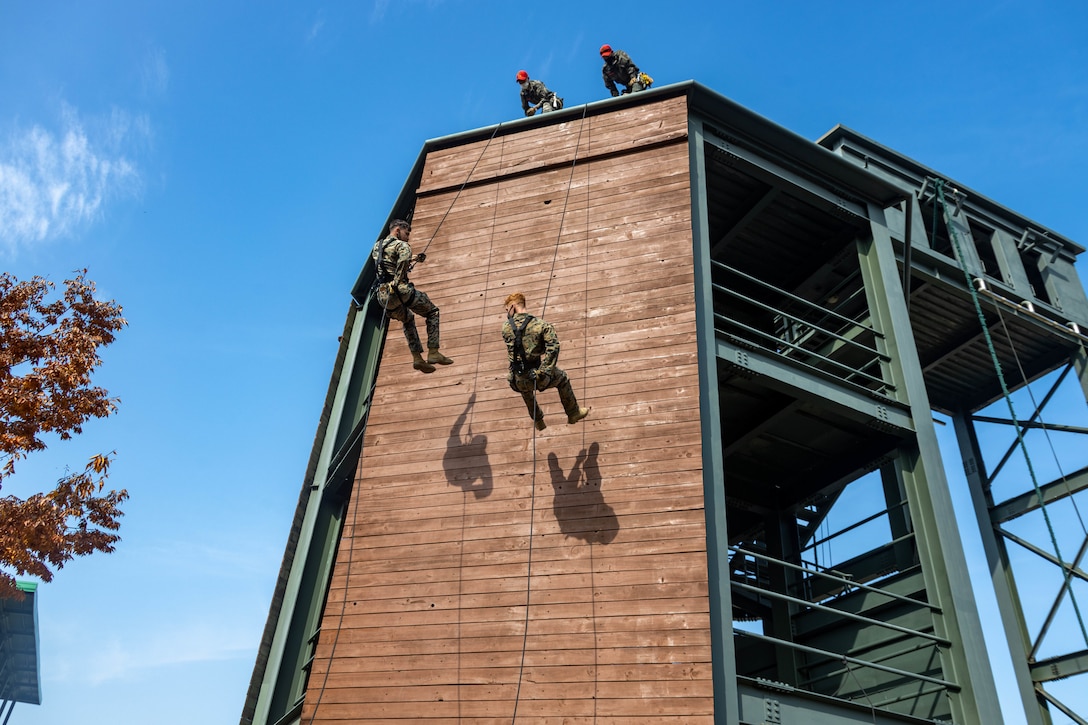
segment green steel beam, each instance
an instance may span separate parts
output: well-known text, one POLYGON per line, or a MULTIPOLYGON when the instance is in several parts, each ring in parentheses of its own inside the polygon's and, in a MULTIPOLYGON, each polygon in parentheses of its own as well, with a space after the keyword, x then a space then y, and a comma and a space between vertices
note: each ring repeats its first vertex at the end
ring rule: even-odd
MULTIPOLYGON (((949 640, 927 632, 898 625, 893 623, 856 614, 847 610, 818 604, 808 600, 783 594, 779 592, 734 581, 732 587, 774 600, 791 603, 800 608, 825 613, 837 619, 847 619, 880 628, 884 628, 910 636, 927 639, 943 646, 948 646, 952 644, 949 640)), ((921 605, 919 609, 924 609, 926 605, 921 605)), ((926 621, 931 624, 931 619, 926 621)))
POLYGON ((711 122, 704 126, 706 141, 726 155, 749 174, 772 187, 787 188, 818 208, 839 215, 845 215, 860 219, 866 218, 866 204, 855 198, 848 197, 829 179, 824 183, 818 183, 816 174, 788 165, 783 158, 781 163, 771 160, 779 154, 767 149, 756 150, 732 135, 716 129, 711 122))
POLYGON ((777 356, 719 338, 715 342, 716 356, 749 374, 760 376, 760 380, 768 387, 786 392, 801 399, 835 405, 848 417, 900 435, 909 435, 913 430, 914 422, 908 411, 893 401, 879 401, 871 391, 850 386, 842 381, 835 382, 812 370, 807 370, 777 356))
POLYGON ((240 723, 264 725, 290 721, 305 693, 310 663, 332 573, 344 517, 345 476, 353 476, 354 466, 347 466, 348 474, 334 464, 360 455, 362 437, 352 434, 364 425, 371 383, 377 373, 385 327, 376 306, 365 299, 361 308, 353 305, 349 313, 292 529, 264 637, 240 723))
POLYGON ((796 689, 781 683, 746 678, 739 685, 741 715, 743 722, 764 725, 775 723, 805 725, 933 725, 934 720, 879 710, 870 703, 847 703, 838 698, 834 698, 796 689))
POLYGON ((1064 499, 1088 488, 1088 468, 1084 468, 1059 479, 1039 486, 1042 497, 1033 489, 993 506, 990 511, 990 519, 994 525, 1002 524, 1038 509, 1045 505, 1064 499))
POLYGON ((957 723, 994 723, 1002 721, 997 692, 989 666, 980 622, 937 439, 924 380, 901 285, 897 264, 883 209, 870 204, 871 240, 859 242, 859 258, 875 326, 885 335, 886 352, 893 358, 888 367, 898 395, 909 405, 916 430, 915 442, 905 442, 894 464, 907 498, 928 594, 941 607, 942 613, 934 616, 935 630, 954 644, 942 653, 942 664, 947 678, 959 684, 963 690, 950 696, 950 707, 957 723))
MULTIPOLYGON (((1064 379, 1073 366, 1069 365, 1064 369, 1050 389, 1036 406, 1032 413, 1027 419, 1029 423, 1033 422, 1040 416, 1042 411, 1059 389, 1064 379)), ((984 482, 988 490, 1005 465, 1010 459, 1014 452, 1019 450, 1018 441, 1014 438, 999 461, 989 473, 984 482)))
POLYGON ((689 114, 689 158, 691 194, 691 208, 700 391, 701 440, 707 539, 708 579, 711 628, 712 670, 714 694, 714 720, 717 725, 739 725, 736 657, 732 632, 732 604, 728 552, 729 540, 726 522, 726 502, 717 371, 711 267, 704 135, 702 121, 689 114))
MULTIPOLYGON (((736 634, 739 636, 795 649, 802 652, 857 665, 861 667, 867 667, 904 678, 938 685, 952 691, 957 691, 961 689, 958 683, 873 662, 793 642, 784 642, 771 637, 737 629, 736 634)), ((970 721, 972 725, 978 721, 970 721)), ((999 722, 997 721, 983 721, 987 722, 999 722)))
POLYGON ((1040 706, 1027 659, 1031 646, 1031 636, 1026 627, 1023 610, 1005 541, 997 535, 993 523, 992 501, 985 464, 970 415, 962 412, 953 416, 953 422, 975 515, 987 560, 1004 634, 1003 639, 1007 644, 1026 725, 1049 725, 1051 721, 1048 712, 1040 706))
POLYGON ((1081 651, 1038 661, 1032 664, 1030 670, 1032 679, 1038 683, 1060 680, 1071 676, 1084 674, 1088 673, 1088 650, 1081 651))
POLYGON ((1046 550, 1026 539, 999 528, 1002 538, 1012 541, 1049 563, 1063 570, 1063 576, 1067 570, 1069 575, 1084 581, 1088 581, 1088 574, 1079 568, 1074 563, 1070 564, 1060 559, 1054 554, 1046 550))
POLYGON ((974 416, 976 422, 1000 424, 1011 426, 1015 424, 1022 429, 1039 429, 1060 432, 1068 432, 1082 434, 1088 434, 1088 427, 1028 421, 1017 421, 1014 423, 1011 419, 986 416, 974 416))

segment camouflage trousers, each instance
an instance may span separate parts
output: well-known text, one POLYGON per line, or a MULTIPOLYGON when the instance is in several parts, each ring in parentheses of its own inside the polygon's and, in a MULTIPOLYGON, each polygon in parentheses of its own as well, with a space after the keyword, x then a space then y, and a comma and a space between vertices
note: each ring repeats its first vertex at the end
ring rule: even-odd
POLYGON ((515 376, 512 372, 508 373, 508 383, 521 394, 531 417, 535 420, 543 420, 543 412, 535 401, 534 391, 541 391, 556 387, 565 412, 569 417, 577 414, 579 410, 578 402, 567 375, 563 370, 555 368, 549 373, 541 373, 535 369, 536 376, 515 376))
POLYGON ((440 309, 433 304, 425 293, 412 287, 412 295, 405 303, 392 308, 386 308, 390 318, 403 322, 404 334, 411 352, 416 353, 422 353, 423 349, 415 324, 415 314, 425 316, 427 336, 427 348, 436 350, 440 348, 439 327, 440 309))
POLYGON ((541 113, 548 113, 554 110, 561 110, 563 107, 563 99, 558 98, 556 94, 552 92, 544 101, 541 105, 541 113))

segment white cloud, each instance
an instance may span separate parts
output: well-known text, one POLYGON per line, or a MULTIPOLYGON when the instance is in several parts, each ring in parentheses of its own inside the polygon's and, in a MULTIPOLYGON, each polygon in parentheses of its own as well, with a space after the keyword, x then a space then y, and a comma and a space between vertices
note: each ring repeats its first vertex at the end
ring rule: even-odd
POLYGON ((160 48, 152 48, 147 51, 145 60, 140 69, 142 85, 145 95, 154 98, 164 96, 168 90, 170 74, 165 55, 165 51, 160 48))
POLYGON ((101 218, 104 203, 114 198, 134 195, 139 189, 140 177, 134 162, 129 157, 137 142, 142 142, 149 134, 147 120, 116 109, 103 119, 84 122, 73 109, 66 107, 61 115, 59 130, 50 130, 36 124, 28 130, 17 129, 6 141, 0 142, 0 247, 13 254, 20 245, 32 244, 70 235, 82 226, 101 218))
POLYGON ((125 680, 153 668, 253 658, 264 622, 252 617, 248 620, 235 616, 232 621, 221 621, 224 613, 208 609, 204 621, 177 621, 177 614, 164 614, 161 619, 142 621, 123 635, 97 630, 72 632, 74 639, 66 639, 63 645, 44 653, 50 662, 48 677, 62 682, 86 681, 96 686, 106 682, 125 680))
POLYGON ((371 23, 376 24, 383 21, 389 7, 389 0, 375 0, 371 16, 371 23))

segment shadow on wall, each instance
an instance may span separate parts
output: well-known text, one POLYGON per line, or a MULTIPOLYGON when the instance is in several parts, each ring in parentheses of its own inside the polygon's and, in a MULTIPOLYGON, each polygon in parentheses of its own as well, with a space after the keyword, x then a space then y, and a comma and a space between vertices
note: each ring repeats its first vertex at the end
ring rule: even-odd
POLYGON ((477 398, 474 392, 470 397, 468 403, 451 428, 443 461, 443 467, 449 484, 460 487, 465 492, 471 491, 478 500, 487 497, 493 491, 493 482, 491 469, 486 450, 487 435, 472 435, 471 428, 464 434, 463 429, 469 413, 477 398))
POLYGON ((587 449, 580 450, 570 474, 564 473, 554 452, 547 454, 554 493, 553 509, 563 535, 592 543, 608 544, 613 541, 618 533, 618 520, 613 509, 604 501, 601 489, 602 480, 597 461, 600 445, 596 441, 587 449))

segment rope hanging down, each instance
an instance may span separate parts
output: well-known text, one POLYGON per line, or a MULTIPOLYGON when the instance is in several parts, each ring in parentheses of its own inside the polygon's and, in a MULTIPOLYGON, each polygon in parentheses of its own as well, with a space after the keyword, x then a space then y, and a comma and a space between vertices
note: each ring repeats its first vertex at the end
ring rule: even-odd
MULTIPOLYGON (((348 550, 345 577, 345 592, 329 657, 329 664, 326 669, 313 711, 308 721, 312 724, 315 719, 326 689, 346 610, 348 587, 350 583, 352 555, 354 544, 348 550)), ((439 222, 423 250, 424 254, 470 179, 502 124, 500 122, 494 129, 476 161, 456 193, 450 205, 439 222)), ((369 391, 363 402, 366 408, 363 419, 358 427, 360 436, 365 429, 377 383, 377 371, 374 372, 369 391)), ((351 520, 353 541, 355 534, 354 528, 358 510, 358 497, 353 490, 352 494, 353 502, 351 520)), ((388 319, 388 310, 383 307, 378 329, 385 330, 388 319)), ((356 439, 349 442, 347 449, 353 446, 356 439)), ((344 513, 348 507, 345 502, 344 513)))
POLYGON ((486 153, 492 141, 496 136, 503 123, 499 123, 495 127, 465 179, 458 189, 454 197, 423 249, 421 253, 425 254, 427 250, 451 211, 460 195, 469 182, 478 165, 486 153))
MULTIPOLYGON (((995 301, 994 306, 998 316, 999 322, 1011 351, 1019 373, 1020 379, 1024 381, 1026 391, 1034 407, 1034 412, 1029 418, 1029 423, 1037 419, 1046 440, 1060 478, 1064 484, 1070 502, 1082 531, 1088 539, 1088 527, 1083 516, 1069 483, 1068 478, 1062 466, 1055 446, 1050 434, 1050 427, 1042 418, 1042 411, 1049 399, 1049 394, 1042 404, 1036 399, 1015 346, 1001 310, 1001 305, 995 301)), ((1059 377, 1051 394, 1056 391, 1061 382, 1072 369, 1072 365, 1068 365, 1059 377)))
MULTIPOLYGON (((523 677, 527 643, 531 589, 533 543, 535 528, 535 504, 537 459, 536 436, 537 432, 534 424, 532 438, 532 458, 533 464, 531 480, 530 525, 526 585, 525 614, 523 625, 523 638, 521 650, 517 685, 511 723, 516 723, 517 711, 520 700, 520 694, 523 677)), ((588 106, 584 106, 570 171, 560 218, 560 223, 554 248, 549 278, 541 310, 541 317, 543 317, 549 295, 565 218, 582 133, 584 129, 588 106)), ((540 413, 537 401, 537 391, 534 390, 534 422, 540 413)))
MULTIPOLYGON (((1054 526, 1049 514, 1043 493, 1037 479, 1032 462, 1023 437, 1023 430, 1017 418, 1013 403, 979 298, 978 293, 964 262, 965 259, 959 237, 953 224, 947 224, 956 257, 960 263, 983 333, 1009 413, 1011 422, 1016 434, 1017 443, 1023 454, 1028 472, 1044 518, 1057 559, 1063 571, 1065 586, 1068 591, 1084 641, 1088 646, 1088 632, 1072 586, 1072 572, 1061 553, 1054 526)), ((946 217, 951 217, 944 192, 944 181, 936 178, 935 183, 937 197, 946 217)))

